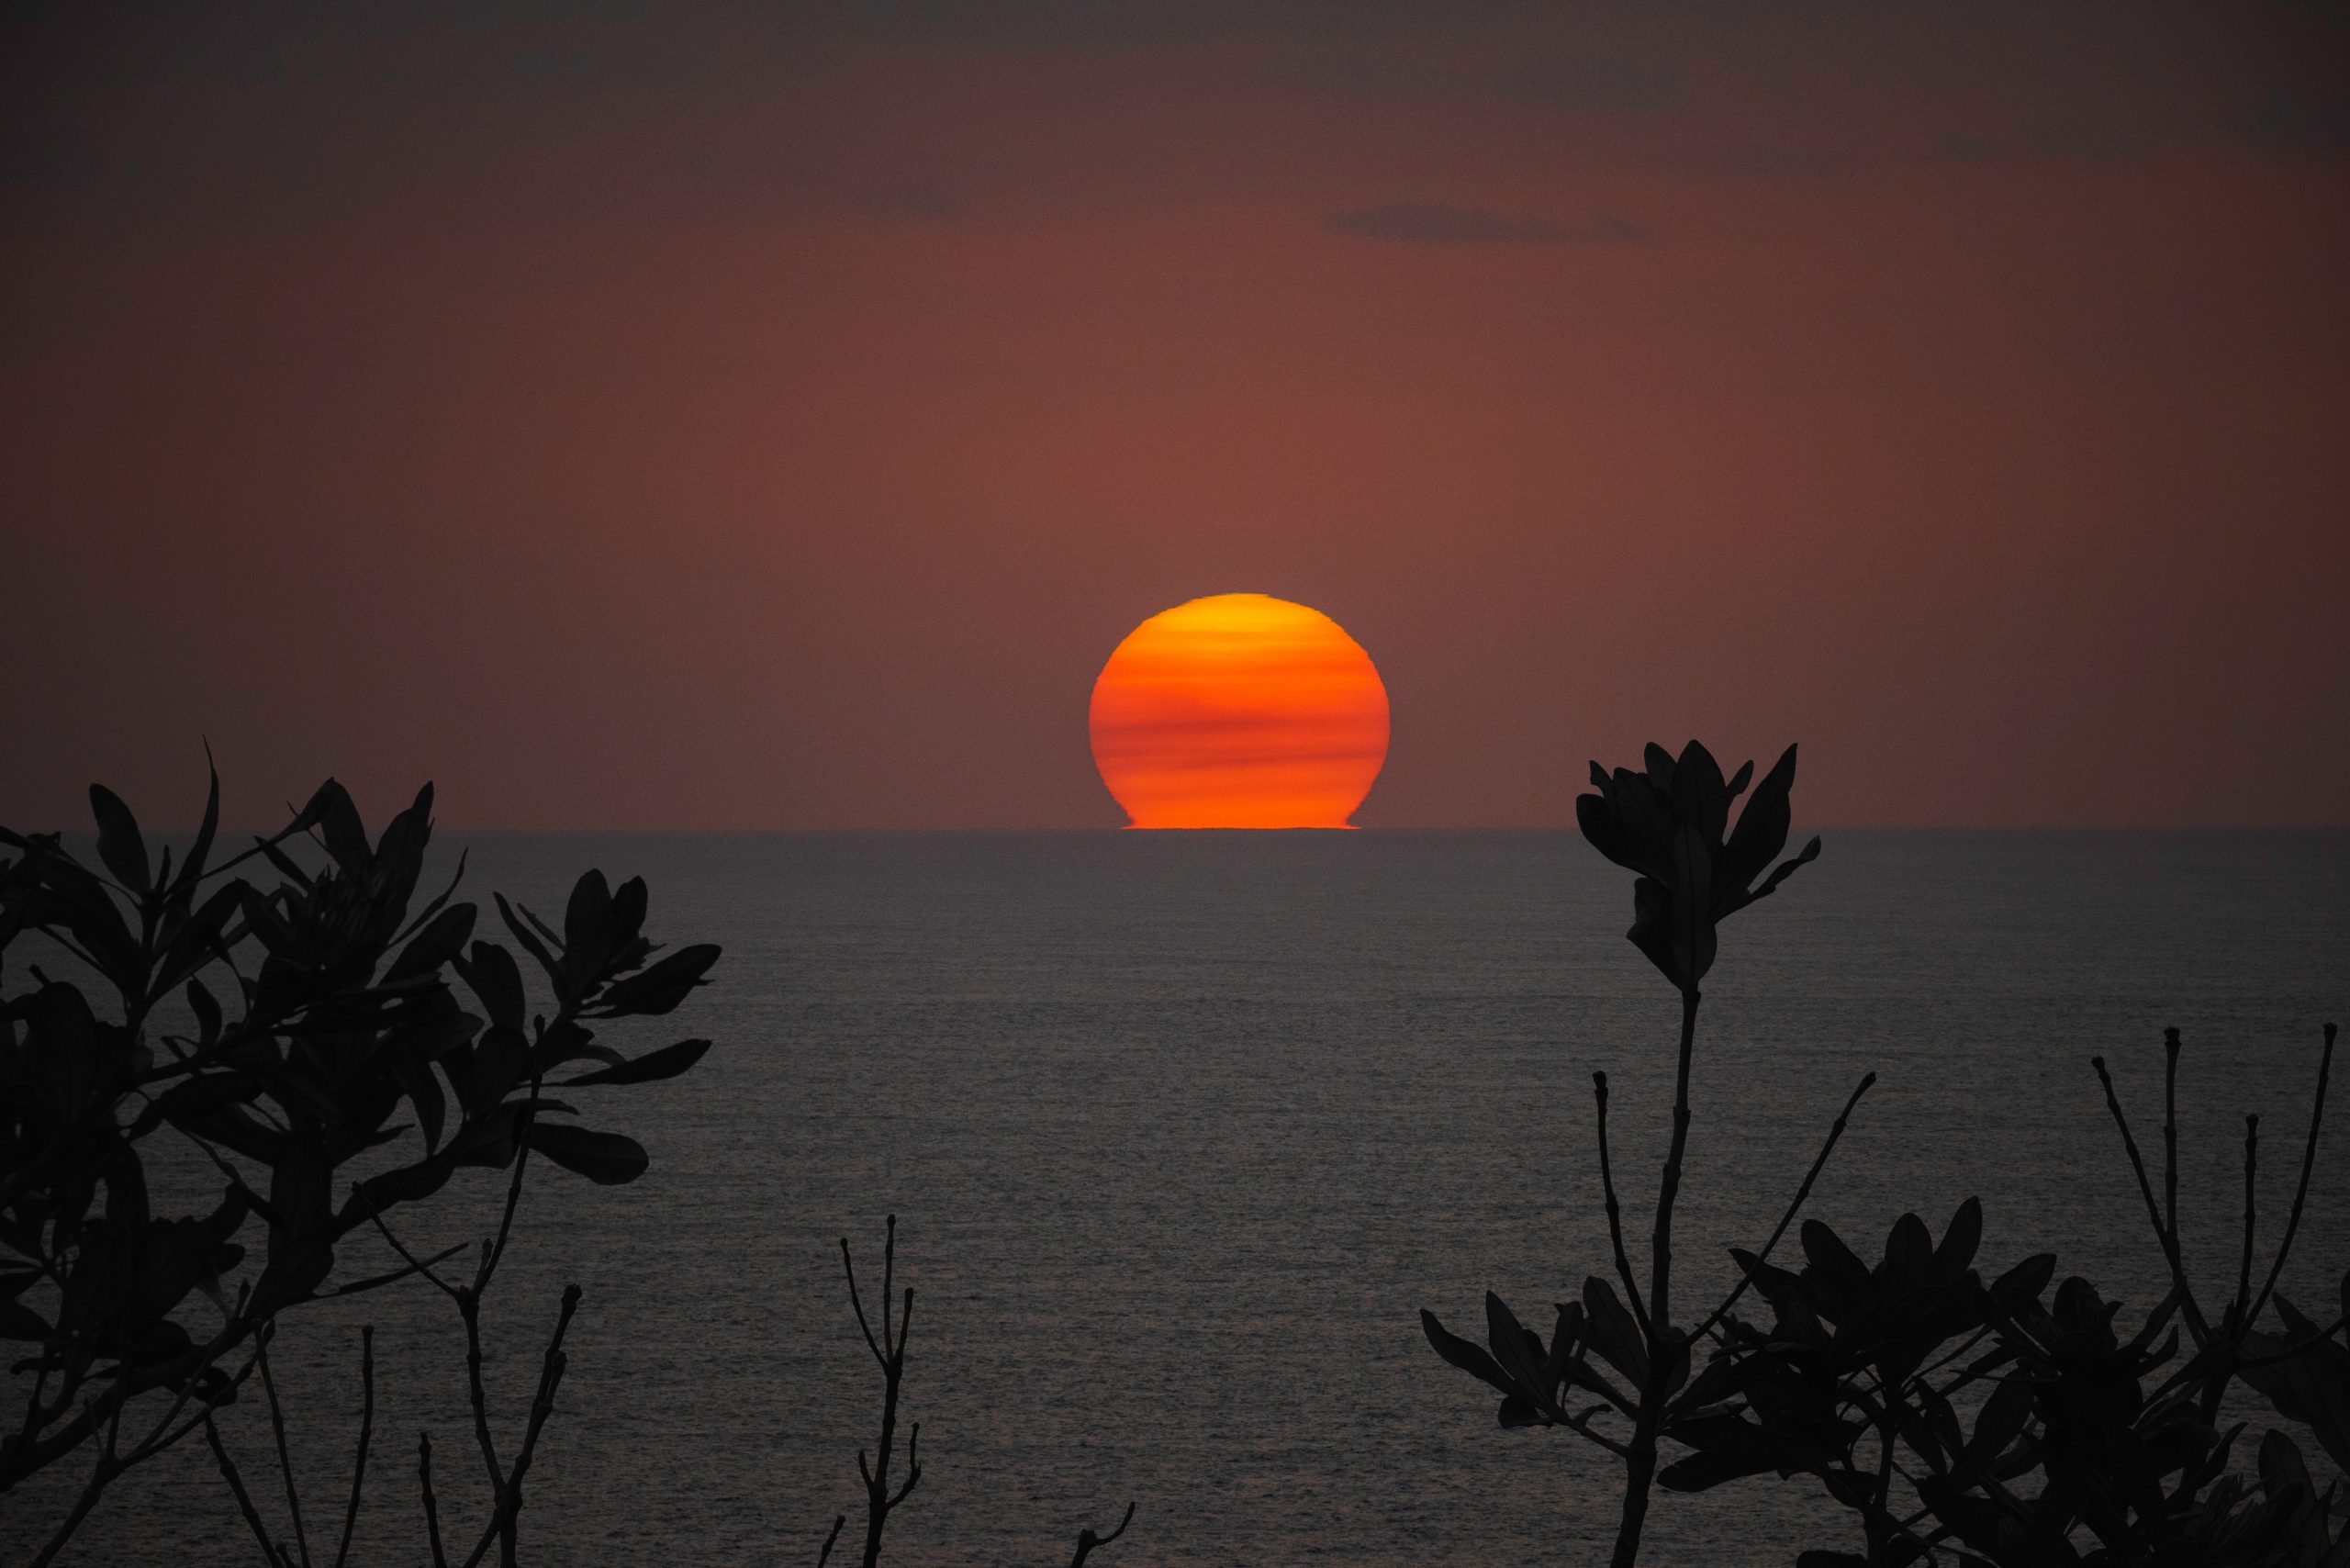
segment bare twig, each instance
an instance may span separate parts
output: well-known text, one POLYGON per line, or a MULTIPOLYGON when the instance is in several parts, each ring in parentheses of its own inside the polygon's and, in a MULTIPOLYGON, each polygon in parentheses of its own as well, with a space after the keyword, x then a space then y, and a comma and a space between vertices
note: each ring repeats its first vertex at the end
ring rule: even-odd
POLYGON ((1125 1534, 1133 1518, 1136 1505, 1131 1500, 1119 1525, 1106 1535, 1098 1536, 1091 1528, 1082 1529, 1079 1535, 1070 1568, 1081 1568, 1090 1553, 1100 1547, 1108 1545, 1125 1534))
POLYGON ((95 1464, 92 1474, 69 1514, 32 1562, 32 1568, 47 1568, 93 1510, 116 1471, 109 1455, 102 1454, 95 1464))
MULTIPOLYGON (((530 1135, 535 1123, 536 1104, 543 1081, 535 1076, 515 1132, 516 1152, 499 1227, 495 1240, 485 1247, 475 1286, 477 1294, 485 1291, 507 1248, 521 1190, 530 1148, 530 1135)), ((569 1022, 570 1014, 567 1008, 557 1019, 558 1027, 569 1022)))
POLYGON ((817 1568, 823 1568, 829 1558, 846 1523, 847 1516, 844 1513, 836 1516, 830 1531, 820 1551, 817 1568))
POLYGON ((392 1232, 361 1184, 353 1183, 352 1199, 364 1208, 369 1219, 386 1240, 407 1263, 410 1271, 420 1275, 443 1294, 454 1299, 458 1294, 458 1288, 450 1284, 434 1272, 431 1265, 464 1250, 467 1244, 461 1243, 438 1254, 432 1259, 420 1260, 392 1232))
POLYGON ((2245 1116, 2244 1179, 2244 1209, 2238 1283, 2228 1308, 2228 1321, 2241 1327, 2248 1324, 2244 1313, 2251 1295, 2251 1273, 2255 1236, 2257 1154, 2259 1118, 2256 1114, 2245 1116))
POLYGON ((419 1477, 422 1506, 425 1514, 434 1568, 448 1568, 440 1525, 436 1499, 431 1482, 431 1449, 429 1434, 420 1432, 419 1446, 419 1477))
POLYGON ((870 1350, 877 1361, 886 1366, 887 1359, 875 1339, 862 1306, 861 1294, 856 1283, 852 1260, 847 1239, 844 1237, 839 1240, 853 1305, 860 1329, 870 1350))
POLYGON ((2165 1029, 2165 1202, 2163 1227, 2175 1249, 2179 1248, 2177 1206, 2178 1161, 2177 1157, 2177 1084, 2181 1046, 2180 1031, 2175 1026, 2165 1029))
POLYGON ((274 1334, 274 1327, 264 1327, 258 1351, 260 1371, 270 1410, 278 1459, 297 1547, 303 1568, 310 1568, 310 1558, 299 1508, 298 1492, 291 1462, 281 1402, 274 1388, 267 1351, 269 1343, 274 1334))
POLYGON ((455 1297, 466 1336, 468 1391, 476 1441, 494 1495, 505 1485, 505 1475, 498 1459, 487 1416, 487 1394, 483 1375, 483 1355, 479 1318, 479 1299, 472 1288, 460 1288, 455 1297))
POLYGON ((196 1394, 197 1380, 191 1375, 172 1406, 150 1431, 150 1435, 121 1462, 124 1471, 171 1447, 186 1437, 201 1422, 203 1416, 229 1402, 254 1368, 258 1356, 249 1354, 243 1366, 221 1387, 206 1395, 199 1414, 190 1417, 174 1429, 167 1429, 196 1394))
POLYGON ((555 1394, 568 1362, 563 1344, 582 1294, 576 1283, 565 1286, 557 1320, 543 1357, 542 1374, 521 1445, 518 1450, 511 1473, 500 1489, 496 1512, 462 1568, 476 1568, 495 1540, 501 1542, 501 1550, 510 1561, 515 1521, 523 1504, 523 1484, 544 1426, 553 1414, 555 1394))
POLYGON ((273 1541, 235 1465, 219 1437, 211 1413, 208 1409, 201 1421, 219 1472, 229 1489, 250 1530, 263 1552, 265 1560, 280 1568, 286 1568, 288 1560, 282 1547, 273 1541))
POLYGON ((1756 1276, 1801 1209, 1841 1136, 1857 1103, 1877 1081, 1874 1071, 1864 1074, 1836 1119, 1821 1148, 1764 1246, 1755 1257, 1755 1265, 1747 1271, 1729 1294, 1689 1338, 1693 1345, 1717 1327, 1753 1282, 1756 1276))
POLYGON ((1642 1336, 1650 1334, 1651 1325, 1643 1295, 1637 1283, 1623 1238, 1620 1206, 1612 1179, 1612 1165, 1607 1130, 1608 1084, 1605 1071, 1594 1071, 1598 1152, 1603 1187, 1604 1206, 1609 1230, 1614 1263, 1642 1336))
POLYGON ((907 1450, 908 1471, 901 1484, 892 1493, 890 1477, 913 1296, 911 1286, 902 1292, 902 1310, 893 1313, 890 1292, 894 1282, 894 1215, 887 1216, 881 1335, 877 1342, 856 1289, 850 1249, 845 1237, 841 1242, 845 1271, 860 1328, 884 1375, 882 1418, 873 1461, 861 1449, 857 1454, 858 1470, 867 1490, 867 1518, 862 1568, 877 1568, 888 1515, 907 1499, 923 1475, 918 1455, 920 1424, 913 1425, 907 1450))
POLYGON ((2186 1278, 2177 1238, 2166 1226, 2103 1056, 2093 1057, 2090 1062, 2104 1090, 2107 1104, 2122 1139, 2126 1154, 2134 1173, 2152 1225, 2164 1252, 2181 1308, 2199 1347, 2210 1340, 2210 1331, 2186 1278))
POLYGON ((1650 1499, 1670 1374, 1688 1341, 1673 1330, 1670 1304, 1673 1223, 1691 1118, 1689 1088, 1695 1022, 1702 994, 1692 985, 1684 991, 1672 1137, 1660 1185, 1653 1235, 1647 1339, 1648 1365, 1640 1394, 1639 1412, 1626 1459, 1627 1473, 1618 1531, 1611 1559, 1612 1568, 1633 1568, 1650 1499))
POLYGON ((2244 1316, 2247 1326, 2255 1321, 2274 1293, 2297 1237, 2311 1180, 2330 1077, 2331 1063, 2337 1036, 2337 1026, 2329 1021, 2322 1027, 2323 1046, 2305 1141, 2302 1165, 2284 1236, 2261 1289, 2244 1316))
POLYGON ((362 1328, 363 1416, 353 1463, 352 1484, 341 1536, 334 1562, 335 1568, 342 1568, 347 1561, 364 1488, 367 1453, 372 1434, 374 1391, 373 1326, 368 1324, 362 1328))

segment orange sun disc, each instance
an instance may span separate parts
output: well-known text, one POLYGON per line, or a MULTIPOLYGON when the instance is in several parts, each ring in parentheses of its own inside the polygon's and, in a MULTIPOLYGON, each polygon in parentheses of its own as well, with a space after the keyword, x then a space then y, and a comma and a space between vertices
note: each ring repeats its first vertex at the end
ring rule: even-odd
POLYGON ((1382 682, 1367 652, 1330 618, 1306 606, 1259 594, 1237 592, 1195 599, 1148 618, 1116 646, 1093 685, 1089 719, 1092 755, 1104 783, 1136 828, 1345 828, 1383 765, 1390 736, 1389 702, 1382 682))

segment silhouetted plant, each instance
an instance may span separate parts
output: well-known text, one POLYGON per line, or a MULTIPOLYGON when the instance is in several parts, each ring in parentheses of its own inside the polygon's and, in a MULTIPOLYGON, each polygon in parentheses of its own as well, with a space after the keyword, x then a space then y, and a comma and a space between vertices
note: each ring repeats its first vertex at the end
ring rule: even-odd
POLYGON ((1807 1551, 1800 1568, 1855 1568, 1917 1562, 1946 1551, 1959 1562, 2025 1568, 2058 1563, 2177 1565, 2180 1568, 2336 1568, 2350 1562, 2350 1530, 2334 1539, 2327 1523, 2342 1483, 2318 1490, 2293 1439, 2277 1430, 2261 1437, 2255 1478, 2228 1473, 2244 1423, 2217 1423, 2232 1380, 2267 1394, 2282 1415, 2308 1422, 2339 1465, 2350 1439, 2350 1354, 2331 1341, 2344 1323, 2320 1329, 2273 1292, 2300 1227, 2322 1118, 2334 1032, 2330 1025, 2286 1234, 2257 1290, 2254 1274, 2257 1117, 2247 1118, 2244 1221, 2233 1294, 2217 1315, 2204 1310, 2183 1268, 2177 1218, 2177 1030, 2167 1032, 2164 1198, 2158 1202, 2102 1058, 2094 1061, 2170 1271, 2171 1288, 2127 1340, 2114 1327, 2120 1306, 2075 1276, 2042 1302, 2057 1264, 2047 1253, 2025 1260, 1986 1286, 1969 1266, 1981 1236, 1981 1207, 1968 1199, 1937 1247, 1914 1215, 1896 1224, 1878 1266, 1866 1268, 1825 1225, 1803 1227, 1808 1265, 1798 1274, 1744 1260, 1775 1317, 1767 1332, 1729 1317, 1722 1350, 1677 1404, 1666 1435, 1695 1450, 1660 1474, 1664 1487, 1695 1491, 1764 1471, 1816 1476, 1830 1497, 1860 1515, 1865 1552, 1807 1551), (2276 1299, 2285 1337, 2250 1328, 2267 1299, 2276 1299), (1962 1401, 1975 1404, 1970 1432, 1958 1413, 1962 1401))
POLYGON ((1684 1001, 1673 1132, 1662 1175, 1645 1293, 1626 1249, 1607 1139, 1608 1084, 1595 1073, 1601 1186, 1620 1295, 1604 1276, 1587 1278, 1580 1303, 1561 1305, 1549 1344, 1489 1293, 1485 1349, 1459 1338, 1424 1311, 1423 1328, 1440 1355, 1501 1391, 1504 1426, 1565 1426, 1622 1459, 1627 1472, 1613 1562, 1629 1568, 1637 1554, 1651 1484, 1694 1491, 1763 1473, 1808 1476, 1858 1518, 1863 1552, 1806 1551, 1798 1568, 1881 1568, 1930 1560, 2022 1568, 2079 1563, 2111 1568, 2350 1568, 2350 1530, 2330 1530, 2342 1481, 2318 1488, 2289 1436, 2266 1434, 2251 1478, 2228 1469, 2244 1424, 2217 1425, 2228 1387, 2239 1380, 2312 1430, 2338 1465, 2350 1454, 2350 1358, 2343 1318, 2322 1329, 2276 1292, 2307 1204, 2336 1032, 2327 1025, 2299 1179, 2280 1246, 2255 1286, 2254 1234, 2258 1118, 2247 1118, 2243 1238, 2233 1294, 2219 1312, 2205 1311, 2184 1271, 2177 1215, 2177 1030, 2166 1036, 2164 1194, 2159 1201, 2101 1058, 2096 1067, 2166 1263, 2171 1289, 2128 1340, 2113 1327, 2119 1307, 2076 1277, 2042 1300, 2056 1272, 2053 1256, 2031 1257, 1986 1285, 1973 1266, 1983 1233, 1980 1204, 1964 1203, 1938 1242, 1914 1215, 1895 1224, 1878 1264, 1867 1265, 1825 1224, 1805 1222, 1800 1271, 1770 1262, 1874 1075, 1863 1077, 1771 1237, 1757 1253, 1732 1249, 1738 1284, 1693 1330, 1673 1327, 1671 1230, 1690 1120, 1689 1088, 1699 984, 1716 958, 1718 920, 1767 894, 1818 851, 1818 841, 1761 878, 1785 841, 1795 749, 1767 775, 1726 842, 1728 811, 1751 769, 1729 781, 1695 742, 1677 761, 1651 745, 1646 773, 1593 771, 1599 791, 1577 801, 1583 834, 1610 859, 1639 872, 1630 939, 1678 989, 1684 1001), (1741 1320, 1733 1310, 1751 1289, 1772 1309, 1767 1330, 1741 1320), (1658 1472, 1660 1438, 1691 1451, 1658 1472), (2282 1334, 2255 1327, 2273 1300, 2282 1334), (1693 1379, 1692 1350, 1704 1344, 1713 1354, 1693 1379))
MULTIPOLYGON (((371 844, 347 792, 330 779, 284 829, 217 866, 218 778, 185 857, 152 856, 128 806, 102 786, 91 789, 101 871, 85 868, 55 834, 1 834, 0 946, 38 932, 113 992, 110 1011, 32 964, 32 991, 0 996, 0 1334, 33 1349, 13 1366, 22 1411, 0 1437, 0 1493, 73 1454, 91 1455, 89 1482, 34 1562, 50 1561, 118 1476, 199 1428, 260 1370, 275 1405, 265 1356, 272 1325, 295 1305, 432 1273, 465 1246, 419 1258, 393 1238, 394 1213, 432 1197, 462 1166, 514 1169, 505 1216, 457 1299, 467 1334, 478 1432, 493 1475, 479 1385, 478 1301, 509 1235, 527 1148, 602 1184, 631 1182, 647 1167, 645 1150, 625 1135, 579 1126, 570 1105, 543 1093, 553 1073, 586 1061, 561 1087, 638 1084, 686 1071, 709 1047, 691 1039, 629 1059, 595 1040, 590 1022, 670 1013, 704 979, 719 949, 697 945, 659 958, 642 931, 648 898, 642 879, 613 889, 594 870, 575 884, 561 931, 498 898, 501 920, 552 987, 553 1013, 529 1016, 522 973, 505 946, 472 937, 476 906, 450 902, 456 884, 409 913, 431 829, 431 786, 371 844), (151 1213, 145 1171, 150 1140, 167 1130, 202 1154, 225 1183, 210 1212, 172 1219, 151 1213), (398 1267, 331 1283, 343 1239, 364 1226, 398 1249, 398 1267), (389 1148, 399 1160, 337 1191, 352 1160, 389 1148), (227 873, 258 857, 280 879, 266 888, 227 873), (158 1022, 174 998, 185 1003, 187 1025, 158 1022), (259 1265, 247 1268, 246 1232, 259 1226, 259 1265), (324 858, 301 864, 298 839, 324 858), (480 1011, 460 1004, 453 974, 480 1011)), ((512 1517, 542 1415, 502 1479, 496 1528, 511 1562, 512 1517)))
MULTIPOLYGON (((923 1473, 919 1459, 920 1422, 912 1424, 906 1449, 906 1478, 892 1490, 890 1484, 898 1415, 913 1301, 912 1287, 905 1287, 893 1308, 895 1215, 886 1218, 883 1279, 879 1300, 880 1332, 877 1338, 856 1282, 852 1253, 845 1237, 839 1241, 845 1275, 862 1337, 883 1374, 883 1399, 878 1435, 872 1461, 861 1448, 856 1459, 867 1500, 862 1568, 878 1568, 888 1518, 912 1494, 923 1473)), ((1136 1505, 1130 1501, 1119 1525, 1105 1536, 1083 1528, 1078 1537, 1070 1568, 1081 1568, 1091 1552, 1120 1539, 1132 1522, 1136 1505)), ((849 1518, 845 1512, 836 1516, 817 1559, 818 1568, 824 1568, 849 1518)))
MULTIPOLYGON (((1673 1326, 1672 1232, 1691 1122, 1690 1084, 1701 981, 1716 959, 1718 921, 1768 895, 1820 850, 1818 838, 1763 876, 1788 839, 1796 750, 1792 745, 1761 781, 1731 830, 1729 810, 1753 777, 1751 761, 1728 781, 1708 751, 1693 739, 1677 760, 1654 744, 1646 748, 1645 771, 1591 769, 1596 792, 1577 799, 1577 820, 1586 839, 1609 859, 1636 872, 1635 920, 1627 936, 1680 991, 1682 1011, 1671 1141, 1660 1179, 1646 1290, 1639 1283, 1626 1246, 1606 1138, 1608 1091, 1605 1073, 1595 1074, 1600 1169, 1614 1263, 1624 1296, 1597 1273, 1585 1280, 1582 1303, 1561 1305, 1549 1347, 1494 1295, 1486 1296, 1489 1351, 1449 1334, 1431 1313, 1422 1312, 1423 1329, 1441 1357, 1501 1390, 1504 1425, 1564 1425, 1623 1460, 1627 1473, 1613 1563, 1629 1568, 1637 1555, 1669 1401, 1689 1378, 1690 1348, 1713 1330, 1753 1278, 1752 1273, 1692 1333, 1673 1326), (1572 1389, 1596 1395, 1599 1403, 1571 1412, 1562 1397, 1572 1389), (1620 1387, 1592 1363, 1595 1355, 1624 1381, 1620 1387)), ((1766 1257, 1807 1196, 1872 1075, 1857 1088, 1762 1256, 1766 1257)))

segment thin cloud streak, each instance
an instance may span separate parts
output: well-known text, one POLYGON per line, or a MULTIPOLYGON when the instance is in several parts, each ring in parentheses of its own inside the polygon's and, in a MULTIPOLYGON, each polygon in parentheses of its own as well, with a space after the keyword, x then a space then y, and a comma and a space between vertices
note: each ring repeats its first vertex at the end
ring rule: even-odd
POLYGON ((1645 244, 1654 237, 1648 228, 1618 214, 1603 211, 1566 224, 1540 216, 1517 216, 1442 203, 1394 203, 1335 214, 1326 222, 1331 231, 1353 237, 1422 244, 1645 244))

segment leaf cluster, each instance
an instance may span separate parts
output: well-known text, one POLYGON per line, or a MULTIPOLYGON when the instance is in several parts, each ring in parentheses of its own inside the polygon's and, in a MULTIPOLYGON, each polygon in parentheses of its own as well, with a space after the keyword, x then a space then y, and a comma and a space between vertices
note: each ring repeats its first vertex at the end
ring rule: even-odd
POLYGON ((20 968, 32 985, 0 992, 0 1337, 17 1344, 20 1414, 0 1428, 0 1492, 87 1446, 100 1450, 92 1489, 190 1431, 244 1381, 225 1364, 290 1307, 379 1287, 463 1250, 359 1277, 341 1263, 349 1235, 435 1197, 461 1169, 513 1167, 526 1148, 600 1184, 632 1182, 648 1163, 635 1139, 581 1122, 571 1092, 645 1083, 687 1071, 709 1047, 696 1038, 630 1058, 596 1038, 604 1021, 666 1014, 705 980, 720 951, 708 944, 664 951, 644 934, 648 895, 641 879, 614 887, 592 869, 575 883, 559 928, 498 896, 495 908, 511 945, 476 934, 480 911, 448 890, 419 901, 433 805, 429 784, 372 839, 346 790, 329 779, 280 831, 219 858, 218 777, 185 854, 153 853, 129 806, 102 786, 91 789, 97 865, 87 865, 56 834, 0 834, 0 949, 36 937, 86 972, 53 980, 37 961, 20 968), (161 1138, 196 1149, 219 1177, 218 1201, 197 1215, 153 1213, 147 1179, 161 1138), (122 1442, 126 1407, 151 1393, 165 1408, 145 1437, 122 1442), (549 1000, 535 1012, 516 949, 530 960, 549 1000))

